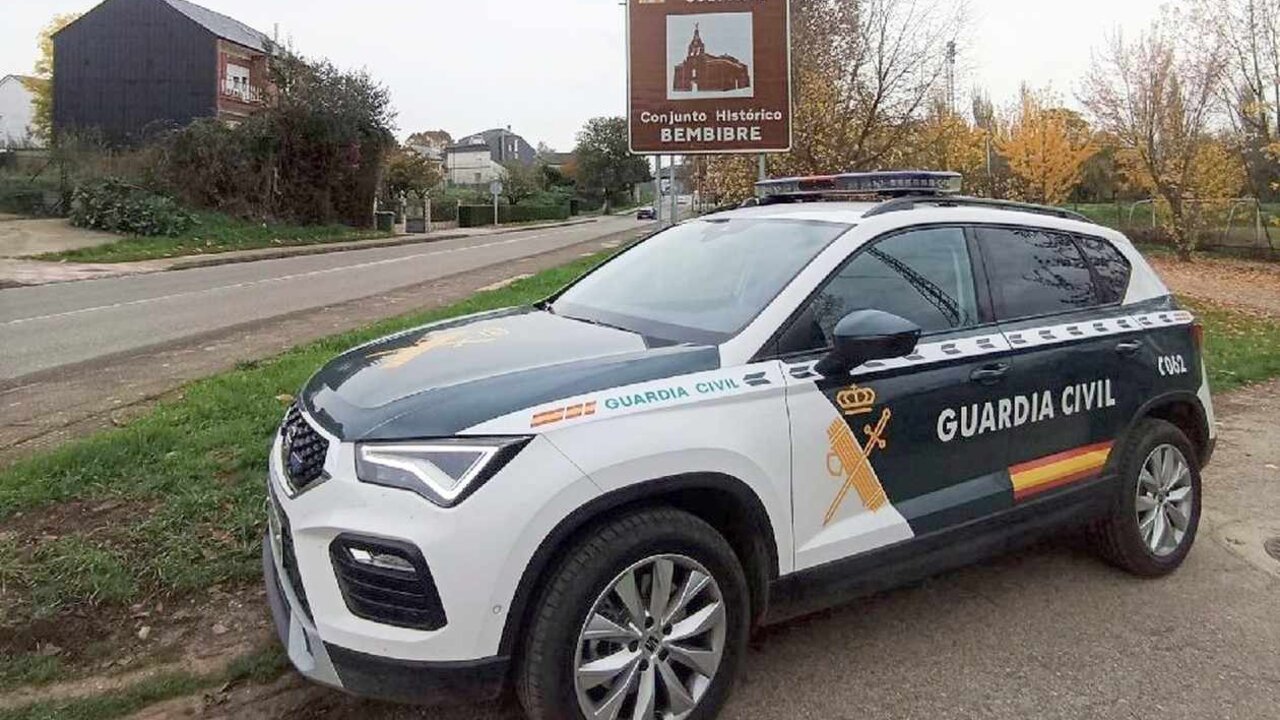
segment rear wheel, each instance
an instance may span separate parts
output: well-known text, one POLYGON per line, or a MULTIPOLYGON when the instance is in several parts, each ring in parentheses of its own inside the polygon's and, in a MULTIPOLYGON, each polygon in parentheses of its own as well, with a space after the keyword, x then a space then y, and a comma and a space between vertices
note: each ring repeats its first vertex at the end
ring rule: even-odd
POLYGON ((1159 576, 1171 572, 1180 566, 1193 545, 1201 514, 1201 480, 1194 450, 1184 433, 1175 426, 1162 420, 1148 419, 1137 426, 1122 449, 1117 465, 1122 477, 1122 487, 1109 516, 1098 522, 1094 529, 1095 544, 1106 558, 1123 569, 1140 576, 1159 576))
POLYGON ((568 552, 544 593, 522 657, 517 688, 526 711, 534 718, 671 719, 712 718, 726 700, 746 643, 749 612, 746 580, 734 553, 722 536, 702 520, 673 508, 637 512, 604 525, 568 552))

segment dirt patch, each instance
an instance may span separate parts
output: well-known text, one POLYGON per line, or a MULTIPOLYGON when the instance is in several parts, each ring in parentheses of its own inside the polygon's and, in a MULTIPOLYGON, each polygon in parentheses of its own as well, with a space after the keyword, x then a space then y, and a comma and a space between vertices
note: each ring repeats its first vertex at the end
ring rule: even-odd
POLYGON ((1156 256, 1148 259, 1173 292, 1256 314, 1260 313, 1275 318, 1280 318, 1280 264, 1240 259, 1197 257, 1194 262, 1184 263, 1172 258, 1156 256))
POLYGON ((263 589, 254 584, 229 590, 214 585, 199 597, 176 601, 159 599, 123 608, 83 609, 15 627, 0 628, 0 646, 16 655, 42 653, 55 655, 62 661, 65 675, 73 679, 44 686, 8 691, 0 701, 0 709, 20 706, 39 701, 72 699, 124 688, 145 679, 165 672, 185 672, 199 675, 221 671, 232 661, 267 645, 274 637, 263 589))

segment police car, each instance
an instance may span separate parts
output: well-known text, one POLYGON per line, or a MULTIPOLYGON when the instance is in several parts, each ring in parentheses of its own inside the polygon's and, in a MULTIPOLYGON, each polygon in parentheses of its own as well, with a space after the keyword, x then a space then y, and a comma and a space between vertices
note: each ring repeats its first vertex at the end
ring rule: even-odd
POLYGON ((1066 210, 961 197, 958 175, 890 172, 761 182, 753 205, 686 222, 634 245, 543 302, 420 327, 348 351, 320 370, 304 387, 275 440, 270 465, 270 529, 263 564, 275 621, 292 663, 312 680, 364 696, 425 704, 491 698, 513 686, 531 718, 711 718, 727 699, 752 629, 974 560, 1033 537, 1087 528, 1104 558, 1137 576, 1160 576, 1178 568, 1193 544, 1200 516, 1200 472, 1215 447, 1213 412, 1201 357, 1202 331, 1125 237, 1066 210))

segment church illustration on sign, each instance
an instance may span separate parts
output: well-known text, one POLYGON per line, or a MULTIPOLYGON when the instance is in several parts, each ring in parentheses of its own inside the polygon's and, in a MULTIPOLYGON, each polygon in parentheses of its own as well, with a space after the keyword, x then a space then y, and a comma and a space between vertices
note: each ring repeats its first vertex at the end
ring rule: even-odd
POLYGON ((676 93, 725 93, 745 90, 751 88, 752 81, 750 68, 748 64, 731 55, 717 55, 709 54, 701 35, 701 25, 696 24, 686 59, 681 63, 675 66, 672 90, 676 93))

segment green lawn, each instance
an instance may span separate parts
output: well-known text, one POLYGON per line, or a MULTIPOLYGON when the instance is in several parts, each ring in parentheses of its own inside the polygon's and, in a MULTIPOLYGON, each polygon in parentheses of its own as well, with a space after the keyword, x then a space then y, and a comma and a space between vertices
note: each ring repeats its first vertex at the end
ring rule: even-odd
POLYGON ((1205 352, 1207 369, 1212 389, 1217 393, 1280 376, 1280 324, 1271 318, 1231 310, 1206 302, 1184 298, 1180 301, 1205 325, 1205 352))
POLYGON ((210 212, 197 212, 198 224, 179 237, 153 237, 127 236, 111 244, 38 256, 41 260, 105 263, 127 262, 265 248, 308 245, 388 237, 390 233, 352 228, 340 225, 300 226, 256 223, 210 212))

